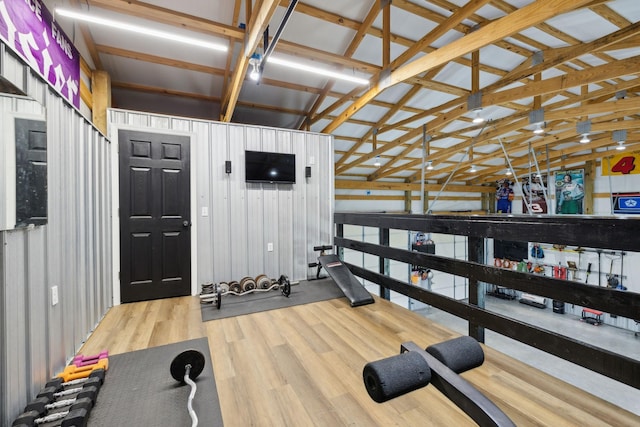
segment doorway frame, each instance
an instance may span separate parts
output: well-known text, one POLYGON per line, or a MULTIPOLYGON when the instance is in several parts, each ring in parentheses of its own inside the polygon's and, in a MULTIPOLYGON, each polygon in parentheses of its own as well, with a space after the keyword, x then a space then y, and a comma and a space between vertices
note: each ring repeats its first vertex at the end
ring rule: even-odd
POLYGON ((191 237, 190 247, 191 253, 191 278, 190 295, 198 294, 197 243, 197 226, 198 222, 197 209, 196 184, 196 151, 193 145, 197 135, 193 132, 180 131, 139 126, 108 123, 108 133, 111 137, 111 159, 112 233, 112 274, 113 280, 112 289, 114 306, 121 304, 120 280, 120 230, 119 158, 119 130, 137 131, 167 135, 185 136, 189 138, 190 152, 189 160, 190 164, 190 192, 189 196, 191 225, 190 229, 191 237))

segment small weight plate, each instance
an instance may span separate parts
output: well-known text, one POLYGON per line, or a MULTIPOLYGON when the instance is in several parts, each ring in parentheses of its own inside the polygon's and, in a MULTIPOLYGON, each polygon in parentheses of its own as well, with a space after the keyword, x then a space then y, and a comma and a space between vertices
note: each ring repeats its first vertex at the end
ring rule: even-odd
POLYGON ((193 380, 198 377, 203 370, 205 365, 205 356, 199 351, 194 349, 190 349, 184 351, 176 356, 173 360, 170 366, 170 371, 172 376, 176 381, 183 382, 186 371, 186 366, 189 365, 191 366, 189 374, 189 378, 193 380))
POLYGON ((222 291, 220 292, 225 293, 229 291, 229 284, 226 282, 221 282, 218 284, 218 288, 222 291))
POLYGON ((217 296, 216 306, 218 310, 222 307, 221 306, 222 294, 220 289, 218 289, 217 296))
POLYGON ((229 291, 240 293, 242 292, 242 288, 238 282, 236 281, 232 281, 228 283, 229 289, 229 291))
POLYGON ((264 274, 263 274, 256 276, 255 280, 257 288, 262 289, 268 289, 272 284, 271 280, 264 274))
POLYGON ((256 284, 255 280, 251 277, 245 277, 240 281, 240 285, 241 287, 243 292, 251 291, 252 290, 256 288, 256 284))
POLYGON ((279 280, 280 285, 282 288, 282 293, 285 297, 289 297, 289 296, 291 292, 291 285, 289 280, 287 276, 286 275, 282 275, 279 280))

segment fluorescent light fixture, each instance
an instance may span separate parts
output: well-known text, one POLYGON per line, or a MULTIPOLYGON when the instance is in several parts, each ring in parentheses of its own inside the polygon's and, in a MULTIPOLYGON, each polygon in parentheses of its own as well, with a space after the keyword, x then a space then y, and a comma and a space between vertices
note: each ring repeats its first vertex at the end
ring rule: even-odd
POLYGON ((534 134, 538 135, 544 133, 544 130, 541 123, 537 123, 539 124, 536 124, 536 127, 533 131, 534 134))
POLYGON ((378 167, 381 166, 380 157, 378 156, 375 157, 374 166, 378 167))
POLYGON ((308 65, 302 64, 276 57, 269 56, 266 62, 298 70, 312 73, 324 76, 347 81, 363 85, 368 85, 370 81, 363 78, 359 78, 351 75, 335 72, 330 70, 308 65))
POLYGON ((432 162, 433 161, 427 161, 427 164, 426 169, 429 170, 433 170, 434 168, 432 162))
POLYGON ((152 29, 99 17, 92 14, 75 11, 66 9, 56 8, 55 12, 57 16, 62 16, 77 20, 96 24, 118 29, 178 42, 214 50, 226 52, 228 47, 221 44, 213 43, 203 40, 152 29))
POLYGON ((582 143, 587 143, 591 142, 590 137, 589 139, 589 134, 583 134, 583 135, 579 142, 582 143))
POLYGON ((475 110, 476 114, 472 121, 475 124, 479 124, 484 122, 485 120, 480 114, 480 113, 482 109, 480 108, 479 108, 475 110))

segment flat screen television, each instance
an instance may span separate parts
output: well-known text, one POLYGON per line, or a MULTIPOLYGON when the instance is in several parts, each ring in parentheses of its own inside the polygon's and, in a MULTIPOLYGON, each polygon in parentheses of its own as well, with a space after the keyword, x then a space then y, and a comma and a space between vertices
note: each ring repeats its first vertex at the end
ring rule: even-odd
POLYGON ((296 182, 295 167, 295 154, 288 154, 245 150, 245 170, 246 182, 251 182, 258 183, 262 182, 273 183, 287 183, 291 184, 296 182))

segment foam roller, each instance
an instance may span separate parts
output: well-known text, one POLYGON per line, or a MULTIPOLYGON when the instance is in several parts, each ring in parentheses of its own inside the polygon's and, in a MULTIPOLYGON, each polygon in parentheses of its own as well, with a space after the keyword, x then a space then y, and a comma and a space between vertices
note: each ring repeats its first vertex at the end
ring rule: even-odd
POLYGON ((371 398, 376 402, 381 403, 428 385, 431 379, 431 370, 426 360, 419 354, 415 352, 405 352, 400 354, 376 361, 367 363, 363 370, 363 379, 367 390, 371 398))
POLYGON ((484 353, 479 343, 473 338, 469 336, 463 336, 429 346, 425 349, 431 355, 457 374, 462 373, 479 366, 483 364, 484 360, 484 353))

